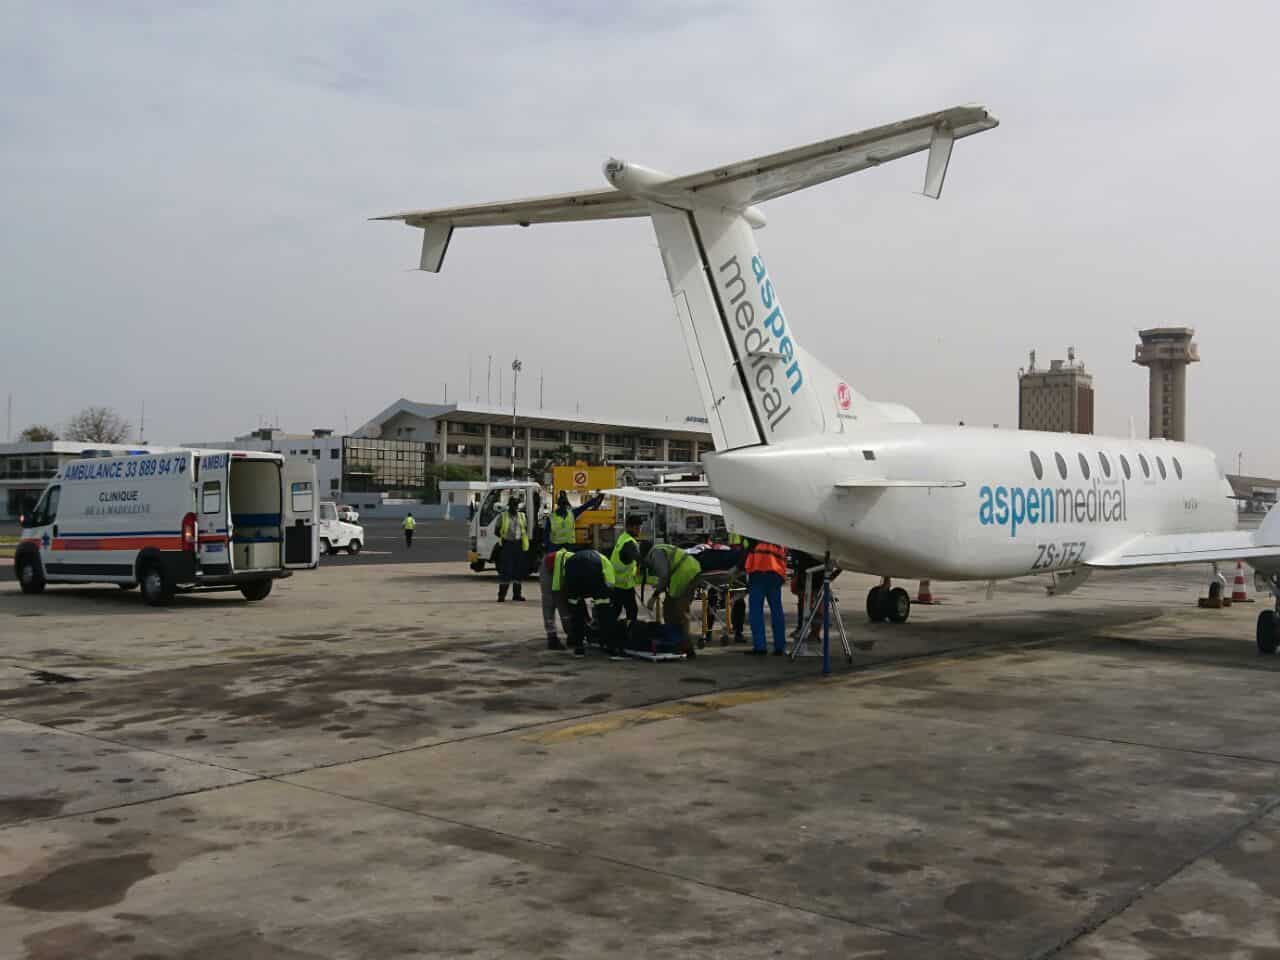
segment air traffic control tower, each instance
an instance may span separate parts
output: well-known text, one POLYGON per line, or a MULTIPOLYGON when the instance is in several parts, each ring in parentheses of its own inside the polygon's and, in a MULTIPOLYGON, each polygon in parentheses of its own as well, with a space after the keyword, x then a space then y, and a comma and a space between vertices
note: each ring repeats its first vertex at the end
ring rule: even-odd
POLYGON ((1188 363, 1199 362, 1198 347, 1193 343, 1194 329, 1182 327, 1144 329, 1138 333, 1142 342, 1135 347, 1134 363, 1149 368, 1149 437, 1183 441, 1186 435, 1186 370, 1188 363))

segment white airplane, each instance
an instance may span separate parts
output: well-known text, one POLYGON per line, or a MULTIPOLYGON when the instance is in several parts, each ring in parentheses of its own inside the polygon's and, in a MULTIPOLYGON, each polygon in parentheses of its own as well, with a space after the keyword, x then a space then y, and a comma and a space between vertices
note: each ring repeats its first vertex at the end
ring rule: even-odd
MULTIPOLYGON (((1229 485, 1211 450, 1183 443, 925 424, 904 405, 869 400, 800 347, 791 317, 780 304, 779 287, 757 247, 752 231, 766 224, 759 203, 926 150, 924 195, 939 198, 955 140, 996 128, 998 121, 981 106, 958 107, 677 178, 613 158, 604 165, 607 189, 382 216, 424 230, 420 269, 439 272, 454 228, 648 216, 653 223, 683 336, 717 449, 703 458, 714 499, 682 494, 647 494, 651 501, 722 513, 731 530, 826 557, 843 567, 884 577, 991 581, 1045 572, 1067 574, 1070 590, 1095 569, 1246 560, 1271 583, 1277 609, 1262 610, 1257 623, 1257 646, 1271 654, 1280 642, 1280 510, 1274 507, 1256 532, 1236 530, 1229 485)), ((905 620, 910 597, 887 579, 867 597, 872 619, 905 620)))

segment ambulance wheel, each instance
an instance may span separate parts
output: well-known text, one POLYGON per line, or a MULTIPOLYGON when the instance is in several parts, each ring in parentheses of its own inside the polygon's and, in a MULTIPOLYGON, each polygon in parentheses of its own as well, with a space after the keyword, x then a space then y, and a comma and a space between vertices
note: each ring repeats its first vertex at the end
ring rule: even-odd
POLYGON ((887 615, 890 622, 897 623, 906 622, 910 614, 911 602, 908 592, 904 588, 896 587, 889 592, 887 607, 888 607, 887 615))
POLYGON ((161 606, 170 602, 174 595, 174 588, 159 565, 154 563, 144 568, 139 580, 142 596, 145 603, 152 606, 161 606))
POLYGON ((354 556, 359 554, 362 546, 361 542, 356 539, 352 539, 346 548, 349 555, 354 556))
POLYGON ((337 552, 328 538, 320 538, 320 551, 321 555, 332 555, 337 552))
POLYGON ((265 599, 271 592, 273 585, 273 580, 267 580, 255 581, 241 585, 240 590, 242 594, 247 601, 254 602, 265 599))
POLYGON ((27 594, 39 594, 45 589, 46 583, 38 560, 32 556, 25 556, 18 562, 17 575, 22 593, 27 594))
POLYGON ((870 622, 883 622, 888 616, 882 597, 882 590, 879 585, 870 589, 867 596, 866 605, 866 612, 870 622))
POLYGON ((1257 619, 1256 641, 1260 653, 1270 655, 1275 654, 1280 643, 1280 618, 1274 610, 1262 610, 1257 619))

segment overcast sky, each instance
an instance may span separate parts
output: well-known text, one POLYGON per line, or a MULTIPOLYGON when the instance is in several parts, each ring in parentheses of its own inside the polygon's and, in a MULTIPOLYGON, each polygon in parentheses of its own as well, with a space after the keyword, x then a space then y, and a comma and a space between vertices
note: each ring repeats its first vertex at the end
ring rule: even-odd
POLYGON ((10 3, 0 4, 0 301, 3 389, 13 392, 13 433, 32 422, 61 423, 85 404, 110 404, 135 421, 145 400, 148 438, 156 442, 241 434, 266 418, 292 430, 355 428, 401 395, 429 402, 470 392, 484 399, 487 356, 506 372, 516 352, 525 363, 520 396, 536 406, 538 373, 544 372, 547 408, 674 419, 702 413, 648 221, 460 231, 441 275, 417 273, 418 231, 365 218, 394 211, 604 186, 599 166, 611 154, 679 174, 968 102, 986 104, 1003 125, 958 144, 941 201, 921 198, 922 155, 769 203, 761 242, 797 338, 870 397, 907 403, 929 421, 1017 425, 1017 371, 1034 347, 1042 364, 1074 347, 1095 378, 1098 433, 1146 432, 1146 372, 1130 363, 1139 327, 1194 325, 1203 360, 1189 371, 1189 439, 1213 446, 1228 467, 1280 476, 1274 421, 1280 290, 1275 103, 1280 6, 1263 3, 596 3, 10 3))

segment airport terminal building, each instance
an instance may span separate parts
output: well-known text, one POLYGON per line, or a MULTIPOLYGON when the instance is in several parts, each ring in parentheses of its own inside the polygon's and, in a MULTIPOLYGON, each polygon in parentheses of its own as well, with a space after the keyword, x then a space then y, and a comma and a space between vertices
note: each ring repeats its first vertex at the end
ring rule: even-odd
POLYGON ((703 417, 690 417, 678 422, 656 422, 589 419, 577 414, 541 410, 516 413, 489 405, 468 403, 434 404, 398 399, 349 437, 344 437, 342 490, 356 492, 412 487, 411 465, 454 464, 475 468, 486 479, 503 479, 568 446, 579 459, 591 463, 623 460, 692 462, 714 447, 703 417))

